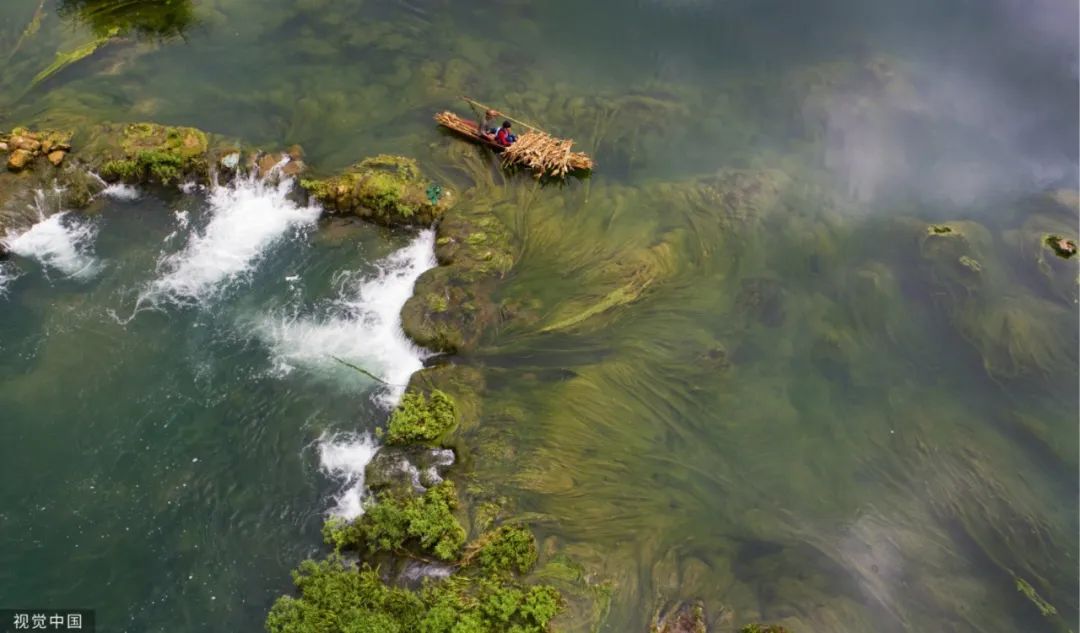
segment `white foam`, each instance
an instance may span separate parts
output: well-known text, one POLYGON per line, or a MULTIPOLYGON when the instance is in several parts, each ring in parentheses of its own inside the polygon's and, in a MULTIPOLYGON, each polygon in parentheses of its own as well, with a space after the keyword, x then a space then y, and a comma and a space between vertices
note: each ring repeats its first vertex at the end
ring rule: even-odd
POLYGON ((380 448, 369 435, 336 434, 320 437, 318 447, 320 466, 324 473, 342 483, 342 489, 335 497, 335 505, 330 511, 331 515, 351 520, 363 515, 366 490, 364 486, 366 468, 380 448))
MULTIPOLYGON (((216 186, 211 189, 208 202, 211 219, 201 231, 192 231, 183 250, 161 257, 158 267, 160 275, 140 297, 140 302, 148 300, 152 303, 163 298, 183 303, 203 301, 213 296, 230 282, 250 271, 267 250, 290 231, 302 231, 314 225, 320 213, 318 206, 300 206, 288 198, 294 182, 288 179, 273 183, 251 177, 238 179, 226 186, 216 186)), ((186 218, 177 215, 181 231, 186 228, 186 218)))
POLYGON ((71 216, 66 212, 61 211, 45 217, 45 194, 39 191, 35 199, 39 221, 24 231, 9 231, 0 241, 10 251, 18 255, 36 260, 45 267, 54 269, 71 278, 87 278, 96 273, 100 266, 92 254, 92 246, 96 233, 94 225, 82 217, 71 216))
POLYGON ((0 297, 4 296, 7 291, 8 284, 16 278, 18 277, 18 271, 11 265, 5 262, 0 262, 0 297))
POLYGON ((324 318, 298 317, 265 318, 260 331, 271 347, 277 366, 283 369, 298 367, 320 371, 330 371, 353 378, 364 376, 335 359, 340 359, 365 369, 389 384, 381 384, 376 400, 388 409, 397 403, 412 373, 420 369, 426 352, 412 343, 402 332, 399 313, 412 292, 416 279, 425 271, 436 265, 433 252, 434 231, 425 229, 408 245, 377 262, 378 273, 365 276, 346 276, 338 297, 324 318))
POLYGON ((114 199, 129 201, 138 199, 141 195, 138 189, 132 186, 120 183, 115 183, 107 186, 102 190, 100 194, 114 199))

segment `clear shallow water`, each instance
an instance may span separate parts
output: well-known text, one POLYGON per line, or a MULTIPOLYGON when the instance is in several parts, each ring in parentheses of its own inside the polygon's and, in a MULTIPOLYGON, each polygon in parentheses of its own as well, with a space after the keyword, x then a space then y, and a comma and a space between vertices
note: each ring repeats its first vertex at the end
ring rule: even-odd
MULTIPOLYGON (((577 139, 601 165, 589 183, 536 191, 526 179, 499 181, 475 201, 492 206, 514 232, 521 258, 497 296, 520 313, 462 361, 481 368, 487 384, 481 424, 469 432, 475 475, 531 513, 539 532, 614 583, 609 631, 644 630, 658 595, 705 599, 713 612, 786 621, 797 630, 1015 631, 1076 624, 1077 443, 1076 268, 1045 256, 1037 244, 1044 232, 1076 230, 1076 209, 1041 192, 1076 187, 1076 51, 1074 6, 1000 1, 978 6, 836 2, 466 3, 205 2, 197 4, 181 39, 115 42, 26 91, 57 50, 69 51, 92 38, 88 24, 45 8, 40 32, 24 41, 1 72, 3 123, 146 118, 193 125, 265 144, 303 143, 309 162, 327 170, 381 151, 405 153, 467 185, 487 171, 452 172, 466 153, 431 127, 430 116, 466 93, 577 139), (776 196, 709 197, 690 179, 719 169, 779 169, 776 196), (926 238, 926 221, 964 219, 965 247, 926 238), (1059 610, 1061 620, 1046 619, 1014 587, 1023 577, 1059 610), (619 288, 637 300, 565 327, 619 288)), ((423 261, 423 241, 411 243, 389 276, 375 265, 411 239, 369 227, 311 226, 311 217, 268 189, 256 198, 281 212, 257 222, 279 240, 241 232, 233 268, 214 266, 190 288, 198 301, 169 301, 131 318, 140 296, 215 259, 190 256, 218 236, 202 196, 113 200, 88 221, 68 215, 38 229, 56 253, 80 253, 100 264, 93 276, 73 278, 33 255, 17 257, 0 304, 1 431, 19 448, 4 465, 0 596, 12 602, 92 605, 114 630, 170 630, 220 622, 222 629, 257 630, 271 598, 288 587, 287 569, 317 550, 322 513, 352 511, 359 495, 356 463, 371 454, 359 436, 339 436, 338 451, 318 451, 318 438, 370 428, 380 394, 353 371, 324 357, 333 348, 350 361, 382 362, 402 377, 421 363, 387 320, 423 261), (367 302, 388 281, 395 292, 367 302), (91 234, 76 240, 75 221, 91 234)), ((0 52, 14 47, 37 2, 1 6, 0 52)), ((242 212, 245 201, 227 196, 220 208, 242 212)))

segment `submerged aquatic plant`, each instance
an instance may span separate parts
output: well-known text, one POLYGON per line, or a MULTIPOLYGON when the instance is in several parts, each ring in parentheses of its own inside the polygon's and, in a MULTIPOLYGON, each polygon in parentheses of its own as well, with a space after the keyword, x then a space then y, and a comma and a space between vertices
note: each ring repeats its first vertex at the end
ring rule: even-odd
POLYGON ((100 37, 131 34, 160 38, 181 37, 195 22, 194 6, 191 0, 59 0, 59 12, 61 16, 75 19, 88 25, 93 32, 100 37))
POLYGON ((118 34, 118 30, 114 28, 107 31, 94 40, 67 52, 58 52, 53 62, 34 77, 28 88, 32 88, 74 63, 79 61, 91 55, 114 38, 118 34))

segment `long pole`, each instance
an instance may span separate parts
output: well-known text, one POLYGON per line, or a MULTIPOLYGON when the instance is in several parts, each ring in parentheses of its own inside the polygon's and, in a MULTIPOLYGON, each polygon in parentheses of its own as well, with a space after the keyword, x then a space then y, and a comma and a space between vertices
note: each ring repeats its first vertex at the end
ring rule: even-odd
MULTIPOLYGON (((500 112, 500 115, 508 120, 519 124, 525 127, 539 132, 543 132, 543 130, 537 127, 511 117, 510 116, 500 112)), ((487 106, 465 96, 461 97, 469 103, 485 110, 490 109, 495 109, 487 106)))

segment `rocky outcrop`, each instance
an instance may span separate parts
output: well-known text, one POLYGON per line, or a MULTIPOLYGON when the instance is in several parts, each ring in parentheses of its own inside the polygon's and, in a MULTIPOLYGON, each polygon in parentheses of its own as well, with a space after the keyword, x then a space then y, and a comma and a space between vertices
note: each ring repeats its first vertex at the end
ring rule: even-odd
POLYGON ((423 176, 415 160, 399 156, 379 155, 359 162, 338 175, 324 179, 303 179, 301 186, 330 212, 353 214, 378 224, 428 226, 441 218, 452 201, 452 193, 423 176))
POLYGON ((46 130, 34 132, 26 128, 19 127, 14 129, 9 135, 0 136, 0 152, 7 152, 6 166, 9 171, 18 172, 32 168, 39 158, 46 157, 53 166, 59 167, 67 154, 71 149, 71 133, 52 130, 46 130))
POLYGON ((104 124, 91 129, 81 157, 100 177, 109 182, 123 182, 129 184, 154 184, 171 185, 191 180, 201 182, 208 180, 210 171, 209 155, 210 143, 207 133, 194 128, 169 126, 151 123, 134 123, 130 124, 104 124))
POLYGON ((444 217, 437 227, 435 256, 441 265, 424 273, 417 281, 414 293, 402 309, 402 323, 405 333, 419 345, 440 352, 451 353, 475 348, 483 332, 500 318, 500 310, 491 297, 497 281, 509 271, 514 261, 510 232, 491 211, 478 208, 469 209, 459 205, 454 212, 444 217))
POLYGON ((649 633, 707 633, 704 606, 700 601, 692 603, 682 603, 665 610, 661 609, 654 616, 651 624, 649 633))

